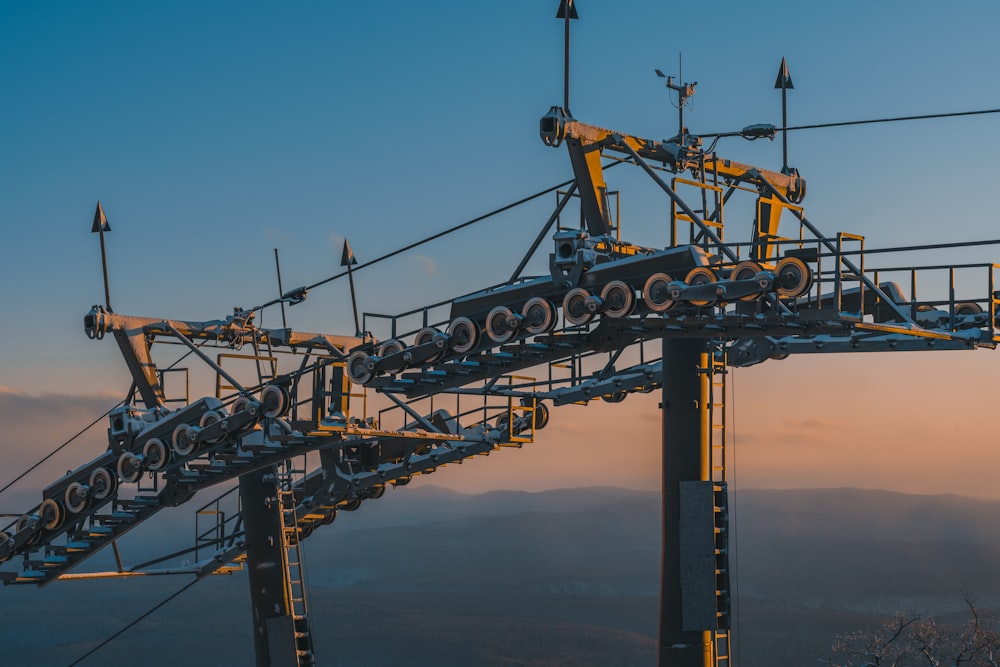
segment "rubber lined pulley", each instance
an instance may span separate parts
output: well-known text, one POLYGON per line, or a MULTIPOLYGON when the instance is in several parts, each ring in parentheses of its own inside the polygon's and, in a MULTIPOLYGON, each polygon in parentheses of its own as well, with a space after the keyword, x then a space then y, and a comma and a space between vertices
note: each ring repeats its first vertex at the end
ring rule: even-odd
POLYGON ((383 342, 382 342, 378 349, 378 356, 382 358, 402 352, 407 346, 401 341, 397 339, 389 339, 383 342))
POLYGON ((955 309, 955 315, 961 316, 964 315, 976 315, 984 312, 982 307, 978 303, 972 302, 965 302, 956 304, 955 309))
POLYGON ((144 463, 147 469, 154 473, 161 470, 168 464, 170 456, 170 451, 165 442, 159 438, 153 438, 149 439, 144 445, 142 454, 144 463))
POLYGON ((56 530, 62 526, 65 520, 66 514, 64 507, 56 498, 49 498, 44 500, 39 508, 38 513, 41 527, 46 530, 56 530))
POLYGON ((248 396, 243 396, 241 395, 235 399, 231 406, 232 414, 239 414, 251 410, 256 410, 256 401, 252 398, 248 396))
POLYGON ((669 286, 674 281, 668 274, 662 273, 655 273, 648 278, 645 283, 643 288, 642 295, 644 304, 653 312, 667 312, 676 306, 676 302, 671 298, 669 286))
POLYGON ((533 297, 526 302, 522 308, 523 321, 522 326, 525 332, 530 335, 537 335, 550 332, 557 326, 557 314, 555 306, 547 299, 540 297, 533 297))
POLYGON ((487 316, 485 326, 486 332, 490 339, 497 343, 505 343, 514 338, 517 333, 517 318, 515 318, 511 309, 505 306, 497 306, 490 311, 487 316))
POLYGON ((40 520, 38 514, 24 514, 19 517, 15 523, 15 533, 31 532, 32 536, 26 541, 33 544, 37 539, 40 526, 40 520))
POLYGON ((441 349, 440 353, 426 359, 426 363, 434 363, 440 360, 444 356, 447 351, 447 335, 439 331, 433 327, 425 327, 418 331, 414 338, 414 346, 422 345, 433 342, 441 349))
POLYGON ((114 494, 117 489, 118 483, 118 479, 114 472, 107 468, 101 467, 94 470, 91 474, 89 480, 89 486, 94 499, 97 500, 104 500, 114 494))
POLYGON ((479 336, 479 330, 475 322, 467 317, 459 317, 452 321, 448 328, 449 342, 451 350, 457 354, 466 354, 475 349, 478 344, 479 336))
POLYGON ((348 358, 346 365, 348 375, 354 384, 367 384, 374 376, 374 372, 369 366, 368 362, 370 357, 368 353, 361 350, 358 350, 351 353, 348 358))
POLYGON ((262 390, 260 400, 262 407, 262 416, 266 418, 271 419, 282 417, 288 412, 290 405, 290 398, 287 390, 281 386, 272 384, 267 386, 262 390))
POLYGON ((568 291, 563 300, 563 316, 565 321, 569 324, 579 326, 587 324, 593 319, 595 314, 588 306, 587 301, 591 296, 590 292, 584 288, 577 287, 568 291))
POLYGON ((354 497, 343 501, 339 508, 345 511, 356 511, 360 506, 362 502, 362 499, 358 497, 354 497))
POLYGON ((804 261, 795 257, 785 257, 777 263, 775 271, 776 278, 775 283, 778 294, 782 297, 795 298, 807 293, 812 285, 813 279, 812 273, 804 261))
MULTIPOLYGON (((685 278, 685 283, 689 286, 698 286, 717 282, 718 278, 712 270, 706 267, 697 267, 688 272, 685 278)), ((689 300, 690 304, 700 307, 709 306, 714 304, 718 301, 717 297, 707 299, 693 299, 689 300)))
POLYGON ((90 488, 86 485, 79 482, 72 482, 66 489, 64 496, 64 503, 67 510, 75 515, 85 510, 90 499, 90 488))
MULTIPOLYGON (((220 410, 209 410, 202 415, 199 421, 199 426, 203 429, 213 425, 224 420, 226 416, 224 412, 220 410)), ((217 444, 222 442, 226 436, 226 430, 220 430, 220 434, 206 441, 210 444, 217 444)), ((225 429, 225 424, 222 425, 221 429, 225 429)))
POLYGON ((139 480, 143 471, 143 457, 130 452, 124 452, 119 457, 116 466, 118 475, 123 483, 133 483, 139 480))
MULTIPOLYGON (((762 272, 761 266, 755 262, 751 261, 743 261, 736 265, 730 275, 730 280, 739 281, 750 280, 762 272)), ((758 299, 763 293, 766 286, 762 284, 760 291, 739 297, 739 300, 746 301, 752 301, 758 299)))
POLYGON ((174 429, 171 436, 171 446, 174 452, 179 456, 184 457, 193 453, 197 446, 197 441, 196 437, 198 432, 197 427, 186 424, 181 424, 174 429))
POLYGON ((626 317, 632 313, 636 302, 634 289, 624 281, 614 280, 606 284, 601 292, 601 298, 603 302, 603 314, 612 318, 621 318, 626 317))
POLYGON ((533 428, 536 430, 540 430, 548 426, 550 414, 548 407, 543 402, 536 402, 533 412, 533 428))

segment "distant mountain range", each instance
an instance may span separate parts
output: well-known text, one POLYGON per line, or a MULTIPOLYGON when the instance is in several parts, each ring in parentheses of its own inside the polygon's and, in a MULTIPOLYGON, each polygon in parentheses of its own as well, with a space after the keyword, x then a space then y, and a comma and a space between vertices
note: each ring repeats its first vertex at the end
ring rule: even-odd
POLYGON ((836 540, 907 541, 952 541, 991 544, 1000 544, 1000 502, 975 499, 956 495, 916 495, 880 490, 864 490, 852 488, 798 490, 739 490, 735 495, 735 511, 743 532, 796 538, 805 537, 836 540))
MULTIPOLYGON (((659 492, 606 488, 464 494, 416 483, 339 515, 334 525, 319 530, 304 544, 312 614, 322 665, 649 665, 655 652, 660 546, 659 492)), ((821 657, 836 634, 906 609, 935 613, 959 607, 963 585, 975 595, 982 607, 1000 606, 1000 503, 955 496, 925 496, 854 489, 740 490, 733 494, 735 574, 743 653, 742 666, 807 663, 821 657)), ((154 578, 75 583, 59 581, 43 590, 0 588, 0 643, 14 664, 65 664, 188 580, 154 578), (44 626, 46 642, 34 641, 44 626)), ((182 649, 189 664, 244 664, 251 661, 249 610, 245 574, 202 582, 94 657, 104 665, 127 665, 141 649, 146 664, 176 664, 178 636, 199 649, 199 661, 182 649)), ((129 563, 145 552, 165 552, 193 533, 179 510, 135 532, 139 545, 123 540, 122 551, 129 563)))
MULTIPOLYGON (((775 537, 887 542, 912 540, 925 541, 954 541, 1000 545, 1000 501, 983 500, 957 495, 917 495, 891 491, 850 488, 784 490, 741 489, 731 493, 731 509, 740 532, 775 537)), ((364 504, 357 514, 341 513, 338 524, 343 531, 364 530, 396 525, 419 525, 461 518, 510 516, 526 512, 541 512, 561 514, 583 512, 626 502, 636 503, 636 509, 658 530, 660 494, 656 491, 600 487, 558 489, 539 492, 493 491, 477 494, 465 494, 429 485, 391 491, 381 500, 364 504)))

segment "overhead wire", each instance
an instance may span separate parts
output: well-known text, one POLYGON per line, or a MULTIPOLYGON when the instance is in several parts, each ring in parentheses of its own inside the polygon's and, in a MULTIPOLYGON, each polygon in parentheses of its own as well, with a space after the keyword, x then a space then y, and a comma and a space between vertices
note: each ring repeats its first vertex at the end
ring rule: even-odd
MULTIPOLYGON (((927 114, 848 121, 809 124, 774 128, 775 132, 780 132, 837 127, 919 120, 992 114, 1000 113, 1000 108, 981 110, 927 114)), ((743 131, 733 132, 705 133, 697 133, 698 137, 726 137, 741 136, 743 131)))
MULTIPOLYGON (((570 179, 469 220, 392 251, 352 268, 350 272, 346 270, 299 289, 307 291, 326 284, 367 267, 372 266, 413 249, 473 225, 574 183, 576 179, 570 179)), ((842 121, 773 128, 775 132, 780 132, 882 123, 993 114, 1000 113, 1000 108, 980 110, 926 114, 847 121, 842 121)), ((742 136, 743 130, 731 132, 700 133, 696 136, 704 138, 714 137, 713 149, 719 138, 725 137, 742 136)), ((261 310, 269 306, 284 302, 285 298, 279 297, 254 308, 253 310, 261 310)), ((604 170, 630 160, 617 160, 602 166, 604 170)))
MULTIPOLYGON (((893 253, 898 252, 905 252, 970 247, 1000 244, 1000 239, 992 239, 990 240, 964 241, 950 242, 904 246, 885 248, 879 248, 860 250, 841 251, 841 255, 893 253)), ((821 256, 833 256, 827 253, 821 256)))
POLYGON ((60 451, 66 447, 110 414, 110 412, 119 407, 127 402, 128 396, 114 405, 88 425, 34 464, 0 489, 0 494, 2 494, 8 489, 22 479, 60 451))
POLYGON ((894 122, 930 119, 967 116, 994 114, 994 113, 1000 113, 1000 108, 992 109, 958 112, 951 112, 894 117, 861 120, 811 124, 795 126, 780 129, 785 131, 789 131, 835 127, 894 122))
MULTIPOLYGON (((461 223, 453 226, 366 262, 353 266, 350 272, 355 273, 362 269, 372 266, 425 244, 461 230, 516 207, 534 200, 577 182, 575 178, 560 183, 461 223)), ((298 289, 308 291, 348 275, 349 271, 345 270, 327 278, 298 289)), ((269 306, 282 302, 283 298, 278 298, 256 307, 252 310, 261 310, 269 306)), ((627 160, 609 162, 603 165, 602 169, 607 170, 627 160)))
POLYGON ((201 579, 195 578, 187 584, 123 627, 102 641, 97 645, 68 665, 68 667, 73 667, 79 664, 122 634, 149 616, 175 598, 187 590, 201 579))
MULTIPOLYGON (((0 489, 0 495, 19 481, 25 477, 49 459, 66 447, 93 427, 117 408, 127 403, 135 392, 135 385, 127 393, 125 398, 117 403, 89 424, 19 475, 0 489)), ((165 370, 169 370, 173 368, 192 353, 189 351, 168 366, 165 370)), ((207 341, 201 344, 205 345, 207 341)))

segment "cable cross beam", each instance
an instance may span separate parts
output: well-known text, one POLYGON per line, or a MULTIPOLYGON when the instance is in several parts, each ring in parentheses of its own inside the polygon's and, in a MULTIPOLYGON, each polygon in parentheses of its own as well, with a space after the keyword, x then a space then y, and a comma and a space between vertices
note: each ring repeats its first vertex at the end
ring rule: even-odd
MULTIPOLYGON (((461 434, 465 439, 437 443, 402 460, 382 463, 372 469, 353 472, 344 472, 351 465, 342 457, 335 457, 293 484, 289 489, 296 501, 295 513, 299 539, 307 539, 318 527, 333 523, 339 511, 356 511, 363 501, 377 499, 383 495, 387 484, 404 486, 416 475, 429 474, 452 463, 458 463, 476 456, 486 455, 506 443, 511 436, 521 432, 530 426, 519 418, 508 431, 481 426, 471 429, 463 429, 461 434)), ((146 569, 165 560, 190 551, 196 547, 151 561, 122 573, 89 573, 71 577, 78 578, 172 574, 196 574, 203 576, 228 568, 242 560, 246 553, 246 544, 240 539, 243 534, 235 531, 231 537, 223 536, 220 541, 232 541, 229 547, 220 547, 211 557, 184 568, 146 569)), ((241 525, 242 511, 232 517, 233 525, 241 525)), ((19 583, 37 583, 32 580, 19 583)))
POLYGON ((899 333, 865 337, 853 336, 844 337, 820 336, 810 338, 792 337, 748 339, 739 342, 735 345, 731 363, 736 366, 748 366, 771 359, 783 359, 792 354, 895 352, 962 350, 974 350, 984 346, 976 342, 975 338, 964 340, 960 337, 949 339, 930 338, 899 333))
MULTIPOLYGON (((998 296, 994 289, 998 265, 989 263, 879 269, 865 268, 862 237, 844 233, 826 239, 796 210, 804 226, 818 234, 811 240, 769 240, 767 244, 788 248, 777 263, 758 263, 735 254, 735 262, 710 261, 701 247, 679 246, 598 264, 577 276, 578 260, 591 250, 585 237, 574 236, 558 242, 555 257, 566 257, 566 272, 575 276, 577 287, 557 286, 558 259, 553 260, 553 275, 496 287, 455 299, 447 332, 429 326, 417 332, 410 343, 394 338, 377 345, 356 347, 347 361, 347 372, 353 381, 386 394, 399 393, 413 399, 452 391, 538 365, 573 361, 592 352, 614 352, 651 339, 686 338, 735 339, 833 336, 850 337, 867 330, 950 342, 941 347, 961 347, 971 342, 992 347, 998 340, 998 296), (929 294, 946 294, 948 298, 917 299, 917 283, 936 270, 939 276, 929 294), (972 290, 955 282, 958 271, 975 272, 972 290), (899 285, 885 279, 901 272, 911 294, 907 298, 899 285), (858 242, 861 250, 845 249, 845 244, 858 242), (668 270, 682 277, 674 280, 668 270)), ((739 245, 730 245, 731 252, 740 253, 739 245)))
POLYGON ((557 333, 512 345, 501 346, 499 352, 487 351, 457 360, 405 370, 397 374, 378 377, 368 385, 384 393, 401 393, 412 399, 430 396, 497 377, 498 372, 505 374, 544 364, 563 362, 591 352, 619 350, 651 340, 666 338, 699 338, 729 340, 753 337, 787 337, 789 331, 794 331, 797 338, 806 339, 824 335, 846 337, 867 330, 953 342, 955 347, 967 346, 972 340, 984 343, 993 340, 982 317, 956 322, 955 330, 931 328, 933 321, 924 319, 927 328, 916 325, 905 326, 864 322, 858 313, 814 308, 811 302, 802 302, 799 310, 788 315, 769 316, 763 313, 747 314, 707 311, 661 317, 634 317, 603 320, 587 333, 557 333))
MULTIPOLYGON (((378 469, 348 475, 338 474, 338 481, 333 484, 326 480, 321 470, 314 471, 307 479, 296 484, 293 489, 297 503, 296 511, 299 539, 308 539, 318 527, 329 525, 334 522, 339 511, 357 511, 363 502, 380 498, 384 494, 387 483, 405 487, 413 476, 433 473, 451 463, 460 463, 475 456, 487 455, 501 445, 503 441, 468 440, 454 443, 453 447, 440 447, 428 453, 413 455, 408 461, 382 465, 378 469)), ((216 561, 219 569, 240 558, 245 552, 244 548, 227 561, 216 561)), ((212 565, 206 561, 206 566, 212 565)))
MULTIPOLYGON (((459 444, 465 434, 445 434, 416 431, 353 428, 354 435, 329 434, 311 435, 300 433, 282 437, 282 441, 264 438, 262 429, 241 437, 255 439, 258 444, 230 441, 201 452, 168 470, 152 471, 162 489, 158 494, 126 500, 118 498, 119 484, 132 484, 139 480, 121 481, 112 470, 116 456, 110 451, 79 469, 86 478, 88 471, 101 471, 102 478, 115 478, 114 491, 100 499, 78 482, 52 486, 68 489, 63 495, 70 500, 63 504, 56 493, 18 519, 0 537, 0 558, 8 560, 18 555, 27 556, 22 573, 2 572, 0 576, 6 583, 33 583, 43 585, 82 563, 106 546, 146 520, 162 508, 186 503, 198 491, 317 449, 378 448, 390 443, 412 442, 411 451, 437 443, 456 451, 465 451, 459 444), (110 504, 111 513, 99 513, 110 504), (65 544, 53 543, 65 535, 65 544), (54 507, 62 514, 52 515, 54 507)), ((501 431, 481 427, 479 431, 467 431, 492 446, 503 437, 501 431)), ((392 480, 406 475, 391 466, 375 474, 377 478, 392 480)), ((449 458, 442 450, 427 460, 448 462, 449 458)), ((351 478, 348 489, 361 483, 351 478)))

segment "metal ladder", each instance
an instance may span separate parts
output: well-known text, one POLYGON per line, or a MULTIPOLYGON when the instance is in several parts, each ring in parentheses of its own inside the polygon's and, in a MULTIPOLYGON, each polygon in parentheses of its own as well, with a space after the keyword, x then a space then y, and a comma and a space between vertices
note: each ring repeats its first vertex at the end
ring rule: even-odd
POLYGON ((715 486, 715 516, 717 589, 719 593, 717 609, 718 624, 712 638, 715 667, 732 667, 730 636, 731 618, 729 544, 728 492, 726 481, 726 428, 727 424, 726 397, 728 375, 725 349, 720 345, 712 345, 713 351, 718 353, 712 355, 709 394, 711 466, 711 476, 715 486))
POLYGON ((726 397, 728 372, 726 366, 726 353, 724 348, 717 344, 712 344, 710 384, 711 382, 708 409, 710 414, 711 468, 711 477, 713 482, 726 482, 726 460, 725 453, 727 420, 726 415, 726 397))
POLYGON ((311 667, 316 664, 311 632, 309 627, 304 568, 300 542, 300 532, 296 509, 297 503, 292 485, 290 465, 286 464, 284 473, 279 481, 278 497, 284 524, 283 535, 286 575, 286 597, 289 612, 293 619, 296 663, 299 667, 311 667))

